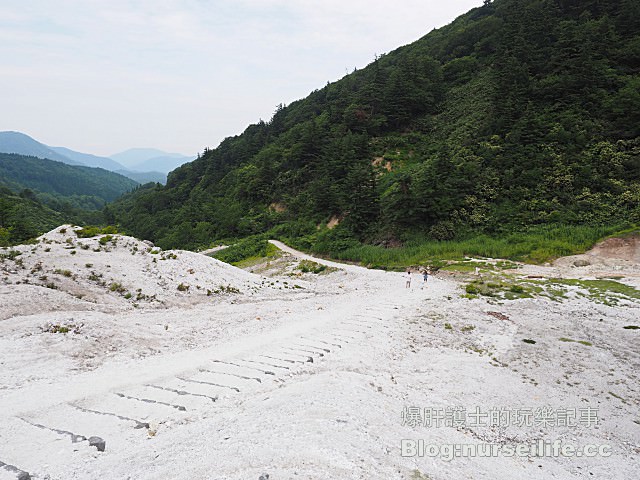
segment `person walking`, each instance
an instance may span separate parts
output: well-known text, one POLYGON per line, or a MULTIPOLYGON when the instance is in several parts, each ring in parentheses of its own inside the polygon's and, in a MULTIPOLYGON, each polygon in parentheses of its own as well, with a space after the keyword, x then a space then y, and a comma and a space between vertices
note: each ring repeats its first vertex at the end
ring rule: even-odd
POLYGON ((428 269, 425 268, 423 271, 422 276, 423 274, 423 279, 422 290, 427 285, 429 274, 430 273, 428 269))
POLYGON ((406 284, 406 288, 409 289, 411 288, 411 269, 407 269, 406 274, 405 272, 406 284))

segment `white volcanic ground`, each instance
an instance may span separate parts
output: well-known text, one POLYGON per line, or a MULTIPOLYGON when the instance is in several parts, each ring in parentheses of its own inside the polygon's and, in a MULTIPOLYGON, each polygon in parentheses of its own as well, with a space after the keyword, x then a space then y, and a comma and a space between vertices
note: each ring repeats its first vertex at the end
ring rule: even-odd
MULTIPOLYGON (((423 289, 418 275, 407 290, 402 275, 337 264, 338 270, 317 275, 294 270, 302 255, 287 248, 281 259, 255 269, 272 277, 251 274, 197 253, 160 250, 147 243, 125 236, 77 239, 73 227, 63 226, 41 237, 38 243, 0 251, 0 479, 433 479, 632 479, 640 472, 639 330, 622 328, 639 324, 639 302, 622 298, 615 306, 599 303, 576 285, 563 300, 541 297, 509 301, 464 298, 462 278, 440 273, 423 289), (444 459, 431 456, 401 456, 401 440, 423 440, 442 449, 451 444, 503 446, 557 440, 578 447, 590 444, 610 446, 613 455, 590 458, 507 456, 444 459), (456 416, 456 424, 425 426, 426 415, 454 407, 485 413, 501 408, 512 415, 511 422, 483 419, 475 426, 470 415, 456 416), (557 426, 543 422, 545 406, 555 420, 562 413, 576 412, 575 426, 557 426)), ((594 255, 584 268, 567 259, 553 267, 523 267, 518 275, 586 277, 605 276, 613 269, 622 282, 638 285, 638 265, 632 258, 598 263, 594 255)))

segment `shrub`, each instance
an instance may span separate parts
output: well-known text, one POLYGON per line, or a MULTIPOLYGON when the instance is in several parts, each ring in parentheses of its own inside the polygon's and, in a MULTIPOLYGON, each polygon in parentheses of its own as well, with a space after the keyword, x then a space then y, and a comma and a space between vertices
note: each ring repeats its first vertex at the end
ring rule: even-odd
POLYGON ((65 334, 71 332, 75 334, 81 334, 81 329, 85 324, 64 324, 66 325, 50 323, 41 328, 43 333, 60 333, 65 334))
POLYGON ((264 236, 256 236, 248 237, 224 249, 214 253, 212 256, 224 262, 232 264, 236 264, 247 259, 254 257, 258 258, 267 256, 268 243, 264 236))
POLYGON ((318 274, 328 269, 326 265, 319 264, 319 263, 307 260, 302 260, 296 268, 303 273, 309 273, 318 274))
POLYGON ((470 284, 466 285, 465 289, 468 294, 479 294, 480 292, 480 290, 473 284, 470 284))
POLYGON ((106 235, 102 237, 99 240, 100 245, 105 246, 108 242, 113 241, 114 241, 115 244, 114 237, 111 235, 106 235))
POLYGON ((15 261, 16 258, 22 254, 20 251, 14 250, 10 250, 6 253, 4 253, 0 254, 0 262, 4 262, 4 260, 11 260, 15 261))
MULTIPOLYGON (((239 289, 230 285, 221 285, 216 289, 214 289, 212 293, 217 294, 224 293, 237 294, 241 293, 239 289)), ((210 290, 207 290, 207 295, 210 296, 210 290)))
POLYGON ((76 231, 77 236, 81 238, 85 238, 94 237, 98 235, 105 234, 117 234, 118 232, 116 226, 108 226, 103 228, 96 226, 88 226, 76 231))

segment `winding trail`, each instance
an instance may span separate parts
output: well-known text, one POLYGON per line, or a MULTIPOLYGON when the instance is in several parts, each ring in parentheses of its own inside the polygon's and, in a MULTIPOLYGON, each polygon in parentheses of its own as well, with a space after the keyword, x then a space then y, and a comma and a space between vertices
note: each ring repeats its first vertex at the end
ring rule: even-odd
MULTIPOLYGON (((206 454, 225 459, 220 467, 231 476, 220 478, 252 478, 259 470, 246 477, 233 475, 239 450, 247 448, 246 456, 257 455, 259 468, 266 467, 273 440, 263 443, 259 437, 271 431, 288 432, 287 421, 297 408, 305 417, 316 408, 331 410, 336 399, 323 398, 340 383, 353 383, 352 372, 360 372, 358 382, 371 382, 384 358, 392 355, 390 335, 403 329, 398 322, 404 309, 413 308, 422 301, 423 292, 405 290, 401 275, 315 258, 272 239, 274 245, 299 259, 309 260, 340 269, 325 278, 335 286, 315 290, 313 296, 281 302, 271 298, 255 299, 233 321, 245 324, 243 337, 222 336, 189 350, 118 361, 108 361, 95 370, 61 375, 51 383, 33 382, 21 388, 0 392, 0 459, 21 475, 56 478, 181 478, 189 470, 189 478, 206 478, 199 466, 190 461, 192 450, 208 445, 206 454), (159 450, 170 454, 172 462, 163 463, 156 476, 144 467, 146 455, 159 450), (274 317, 274 310, 280 311, 269 329, 255 329, 256 318, 274 317), (105 452, 99 452, 85 440, 97 436, 106 442, 105 452), (242 418, 261 419, 262 429, 256 432, 253 423, 236 424, 242 418), (270 398, 279 403, 275 406, 256 400, 270 398), (305 406, 309 401, 318 407, 305 406)), ((219 318, 216 307, 197 307, 187 310, 176 308, 166 311, 176 324, 181 318, 203 315, 219 318)), ((345 478, 345 469, 339 467, 328 473, 328 478, 345 478)), ((306 435, 304 429, 290 431, 301 443, 306 435)), ((294 462, 277 464, 282 471, 296 468, 294 462)), ((324 412, 318 420, 334 422, 333 414, 324 412)), ((343 410, 351 403, 344 399, 337 402, 343 410)), ((0 479, 10 470, 0 468, 0 479)))
POLYGON ((635 478, 640 470, 638 431, 638 366, 637 331, 625 327, 637 324, 637 303, 614 308, 577 295, 561 303, 540 297, 510 302, 461 298, 462 288, 444 276, 431 276, 426 289, 416 274, 411 290, 406 288, 404 275, 319 259, 272 240, 287 255, 337 268, 330 273, 299 275, 283 269, 282 277, 271 279, 243 272, 196 254, 183 264, 176 280, 188 279, 194 262, 252 279, 253 291, 213 296, 210 303, 182 303, 161 309, 110 310, 106 304, 91 304, 100 312, 52 309, 41 315, 12 316, 0 324, 0 343, 15 354, 0 353, 0 410, 0 480, 176 479, 255 480, 341 479, 348 480, 431 478, 435 480, 484 479, 534 480, 592 478, 611 480, 635 478), (510 427, 506 430, 469 424, 434 427, 419 421, 421 412, 461 408, 533 409, 550 405, 557 408, 595 407, 602 421, 598 428, 510 427), (578 444, 611 444, 615 453, 611 458, 518 457, 440 458, 401 455, 401 440, 421 440, 434 446, 483 444, 527 443, 533 438, 555 439, 560 435, 578 444), (92 322, 86 336, 37 333, 43 317, 56 316, 72 322, 92 322), (111 342, 115 330, 130 342, 111 342), (563 334, 590 344, 557 340, 563 334), (160 339, 148 344, 141 331, 160 339), (18 332, 3 339, 2 331, 18 332), (117 345, 117 355, 105 349, 117 345))
POLYGON ((309 260, 324 265, 344 270, 350 272, 362 274, 367 271, 370 274, 385 273, 381 271, 368 269, 365 267, 337 262, 312 256, 303 252, 296 250, 277 240, 269 240, 269 242, 281 250, 295 257, 300 260, 309 260))

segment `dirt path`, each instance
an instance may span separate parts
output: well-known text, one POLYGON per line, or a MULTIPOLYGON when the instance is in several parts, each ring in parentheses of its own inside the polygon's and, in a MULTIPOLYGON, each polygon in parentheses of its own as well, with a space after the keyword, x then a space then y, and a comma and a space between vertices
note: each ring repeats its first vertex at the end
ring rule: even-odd
POLYGON ((307 260, 353 273, 365 275, 378 275, 386 273, 384 272, 376 270, 371 270, 364 267, 342 263, 315 257, 294 249, 279 241, 275 240, 269 240, 269 242, 277 247, 281 250, 295 257, 300 260, 307 260))
MULTIPOLYGON (((389 347, 386 336, 406 298, 409 303, 419 301, 402 289, 402 279, 398 276, 396 288, 385 292, 379 289, 380 272, 370 272, 362 268, 334 264, 342 269, 333 275, 342 287, 336 292, 317 291, 311 298, 292 297, 290 301, 257 298, 237 307, 234 319, 219 318, 223 308, 203 306, 195 309, 174 308, 161 314, 156 312, 154 320, 185 326, 206 316, 223 323, 218 336, 201 339, 197 348, 160 353, 144 358, 106 359, 102 366, 94 370, 74 373, 65 358, 47 359, 47 364, 23 365, 20 377, 42 375, 47 381, 32 381, 0 391, 0 461, 40 478, 180 478, 179 472, 195 466, 186 460, 191 456, 183 445, 193 435, 192 428, 209 431, 202 440, 206 445, 213 440, 229 459, 234 458, 228 449, 234 442, 218 443, 225 438, 215 433, 233 418, 261 417, 255 406, 246 406, 258 398, 269 398, 291 387, 314 382, 320 373, 339 372, 326 367, 331 363, 344 366, 340 359, 366 361, 360 346, 367 345, 385 352, 389 347), (175 458, 152 473, 140 467, 140 461, 165 442, 162 450, 175 458), (87 440, 93 436, 104 439, 108 447, 100 454, 87 440), (178 470, 174 464, 179 457, 184 464, 178 470)), ((309 399, 322 394, 317 384, 304 393, 309 399)), ((12 477, 15 472, 0 468, 0 472, 12 477)), ((134 354, 135 345, 131 345, 125 357, 134 354)), ((296 255, 302 254, 282 246, 296 255)), ((261 443, 255 438, 254 447, 261 443)))
MULTIPOLYGON (((32 478, 63 479, 342 479, 446 480, 473 479, 628 479, 638 473, 640 452, 637 331, 622 328, 637 321, 637 305, 607 306, 576 295, 562 303, 536 298, 505 303, 461 298, 462 288, 455 282, 433 276, 424 290, 418 281, 406 290, 403 275, 318 259, 273 242, 292 257, 314 261, 339 269, 326 275, 265 279, 221 266, 228 278, 237 278, 249 285, 269 285, 253 294, 230 294, 213 303, 176 304, 162 309, 83 311, 69 308, 54 315, 85 323, 86 335, 37 334, 37 327, 51 312, 11 317, 0 325, 0 479, 32 478), (401 440, 421 440, 434 446, 527 444, 555 438, 574 445, 603 444, 613 447, 613 457, 576 458, 509 456, 446 459, 429 456, 402 456, 401 440), (533 425, 426 425, 427 411, 502 409, 511 412, 544 408, 557 410, 595 408, 599 424, 568 427, 533 425), (100 444, 93 436, 106 440, 105 452, 97 451, 100 444)), ((195 274, 183 272, 192 257, 185 255, 185 263, 172 265, 179 280, 206 270, 209 260, 193 256, 200 263, 195 274)), ((20 291, 21 285, 8 285, 7 292, 20 291)), ((114 268, 127 269, 110 256, 114 268)), ((127 250, 121 260, 128 263, 131 253, 127 250)))

